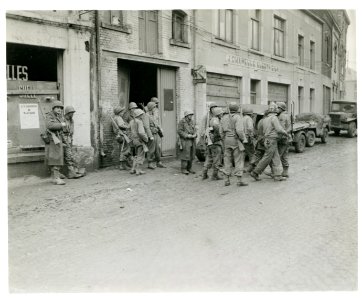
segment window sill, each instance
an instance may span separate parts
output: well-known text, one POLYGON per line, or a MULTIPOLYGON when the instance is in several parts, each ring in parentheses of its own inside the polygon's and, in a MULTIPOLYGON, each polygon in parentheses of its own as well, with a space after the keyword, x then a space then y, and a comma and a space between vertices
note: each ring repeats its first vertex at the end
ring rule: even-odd
POLYGON ((128 34, 131 34, 132 32, 130 26, 126 25, 120 25, 122 26, 116 25, 107 24, 103 22, 101 24, 102 29, 103 28, 104 28, 120 32, 128 34))
POLYGON ((272 59, 288 63, 292 64, 293 62, 290 60, 286 59, 286 58, 273 55, 271 55, 271 57, 272 59))
POLYGON ((316 70, 305 67, 298 65, 295 67, 297 68, 304 71, 310 72, 316 74, 317 74, 316 70))
POLYGON ((248 52, 254 54, 261 56, 265 56, 264 53, 261 52, 261 51, 250 48, 249 47, 248 52))
POLYGON ((234 49, 238 49, 239 50, 240 48, 241 47, 230 42, 227 42, 218 38, 214 37, 212 40, 212 43, 226 47, 234 49))
POLYGON ((173 39, 170 39, 170 45, 181 47, 191 49, 191 48, 190 44, 185 42, 177 41, 173 39))

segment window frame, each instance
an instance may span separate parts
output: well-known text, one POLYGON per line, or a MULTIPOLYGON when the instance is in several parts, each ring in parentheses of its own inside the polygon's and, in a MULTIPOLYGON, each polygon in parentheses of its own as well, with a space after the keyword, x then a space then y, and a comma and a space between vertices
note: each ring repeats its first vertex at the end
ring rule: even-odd
POLYGON ((188 43, 187 26, 187 14, 184 12, 180 10, 172 10, 172 40, 176 42, 187 43, 188 43), (176 32, 177 28, 176 29, 177 19, 181 19, 181 21, 179 24, 179 25, 181 29, 181 38, 178 38, 178 36, 176 32))
POLYGON ((304 36, 299 34, 298 35, 298 63, 300 66, 304 66, 304 36))
POLYGON ((217 38, 224 41, 229 43, 233 43, 234 41, 234 21, 235 23, 234 16, 234 11, 231 9, 223 9, 217 11, 217 30, 216 34, 217 38), (230 22, 229 26, 228 26, 227 21, 227 12, 230 12, 230 18, 229 22, 230 22), (223 29, 221 28, 221 24, 223 24, 223 29), (223 19, 223 23, 220 21, 223 19), (228 28, 229 27, 229 31, 228 33, 228 28), (223 17, 222 19, 221 16, 223 17))
POLYGON ((286 20, 276 15, 274 15, 273 22, 273 50, 275 56, 281 57, 285 57, 285 48, 286 28, 286 20), (278 43, 279 41, 279 35, 281 35, 282 42, 282 46, 281 47, 279 46, 277 52, 277 34, 275 33, 278 33, 278 43), (279 21, 281 25, 279 29, 279 27, 276 27, 276 21, 279 21))
POLYGON ((309 66, 311 70, 315 70, 315 43, 314 41, 310 41, 310 64, 309 66))
POLYGON ((258 51, 260 51, 260 14, 261 14, 260 10, 255 10, 255 16, 251 16, 251 49, 258 51), (254 24, 257 25, 256 34, 256 41, 254 38, 254 24), (256 43, 256 47, 255 45, 256 43))

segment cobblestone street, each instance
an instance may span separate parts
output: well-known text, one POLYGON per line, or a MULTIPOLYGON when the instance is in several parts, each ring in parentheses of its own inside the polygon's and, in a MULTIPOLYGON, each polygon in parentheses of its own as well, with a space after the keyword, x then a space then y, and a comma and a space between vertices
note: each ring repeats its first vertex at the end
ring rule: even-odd
POLYGON ((77 180, 67 180, 66 186, 53 186, 49 180, 34 177, 9 180, 9 277, 11 292, 91 292, 210 291, 280 291, 357 290, 357 140, 343 136, 337 137, 331 136, 327 144, 318 143, 301 154, 290 151, 290 179, 285 182, 276 182, 262 174, 262 182, 256 182, 248 175, 244 176, 248 187, 237 187, 234 177, 230 187, 225 187, 223 181, 202 181, 200 175, 202 164, 194 163, 198 174, 186 176, 180 173, 178 161, 166 162, 167 169, 148 170, 146 175, 136 176, 114 169, 100 170, 77 180))

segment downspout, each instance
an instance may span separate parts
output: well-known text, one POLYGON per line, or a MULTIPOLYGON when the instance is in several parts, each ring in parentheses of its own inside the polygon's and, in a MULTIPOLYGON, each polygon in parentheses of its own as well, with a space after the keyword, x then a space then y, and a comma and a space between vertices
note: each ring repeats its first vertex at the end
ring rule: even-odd
POLYGON ((107 155, 104 152, 104 148, 103 144, 104 142, 103 131, 102 114, 103 116, 101 101, 101 62, 100 41, 100 24, 99 11, 97 10, 95 11, 96 15, 96 50, 97 72, 97 95, 98 117, 98 123, 99 137, 99 141, 100 157, 101 159, 107 155))

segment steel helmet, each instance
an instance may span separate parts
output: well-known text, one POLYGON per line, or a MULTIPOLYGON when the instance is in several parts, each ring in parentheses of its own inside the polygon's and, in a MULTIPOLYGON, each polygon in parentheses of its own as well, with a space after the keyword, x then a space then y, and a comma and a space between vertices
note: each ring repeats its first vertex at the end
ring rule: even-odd
POLYGON ((125 110, 125 107, 117 106, 119 107, 114 108, 113 112, 114 112, 115 115, 117 115, 121 112, 125 110))
POLYGON ((269 105, 268 112, 271 113, 275 113, 279 112, 277 110, 278 106, 273 102, 272 101, 269 105))
POLYGON ((142 115, 143 113, 144 115, 144 111, 141 109, 135 109, 134 112, 134 117, 138 117, 142 115))
POLYGON ((185 111, 184 114, 185 117, 189 115, 193 115, 195 114, 191 111, 185 111))
POLYGON ((134 102, 130 102, 129 105, 129 109, 131 109, 138 108, 137 104, 134 102))
POLYGON ((216 116, 218 116, 224 113, 223 109, 219 107, 215 107, 213 111, 213 114, 216 116))
POLYGON ((150 100, 150 102, 153 102, 157 104, 159 103, 159 99, 156 97, 152 97, 150 100))
POLYGON ((285 102, 277 102, 276 104, 278 108, 282 109, 284 112, 287 108, 285 102))
POLYGON ((52 105, 52 109, 56 108, 54 107, 59 107, 63 109, 64 107, 61 101, 57 100, 55 101, 54 101, 52 105))
POLYGON ((66 106, 64 110, 64 113, 65 115, 69 113, 74 113, 75 111, 74 107, 72 106, 66 106))
POLYGON ((249 115, 253 114, 253 109, 249 108, 244 108, 243 110, 243 114, 249 115))
POLYGON ((210 102, 208 106, 209 106, 209 109, 211 109, 218 106, 215 102, 210 102))
POLYGON ((156 107, 157 103, 155 102, 150 102, 147 104, 147 108, 149 112, 150 111, 154 108, 156 107))
POLYGON ((240 108, 239 105, 234 102, 233 102, 229 104, 229 110, 232 114, 233 113, 239 112, 240 108))

